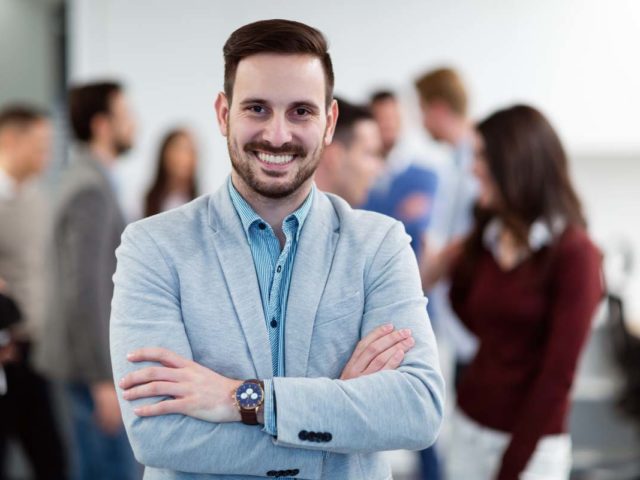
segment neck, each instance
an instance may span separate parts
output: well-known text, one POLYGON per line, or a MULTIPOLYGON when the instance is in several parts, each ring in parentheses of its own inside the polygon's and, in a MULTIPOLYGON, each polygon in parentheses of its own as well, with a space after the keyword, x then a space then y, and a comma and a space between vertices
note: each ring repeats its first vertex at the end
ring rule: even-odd
POLYGON ((89 142, 89 149, 93 156, 106 166, 110 167, 116 162, 117 154, 114 148, 109 142, 103 141, 97 139, 89 142))
POLYGON ((279 237, 283 235, 282 230, 282 224, 285 218, 298 209, 308 196, 311 190, 313 182, 313 176, 308 180, 294 192, 287 197, 274 199, 263 196, 256 192, 247 185, 234 170, 231 175, 233 185, 259 216, 265 220, 279 237))

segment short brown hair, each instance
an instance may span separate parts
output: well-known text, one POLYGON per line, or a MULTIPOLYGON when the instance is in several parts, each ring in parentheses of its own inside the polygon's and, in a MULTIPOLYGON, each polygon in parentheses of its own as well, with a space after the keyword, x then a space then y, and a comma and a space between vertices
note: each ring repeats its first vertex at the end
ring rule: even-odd
POLYGON ((358 122, 368 120, 375 121, 373 116, 369 108, 365 106, 353 104, 343 99, 336 97, 339 109, 339 113, 334 132, 333 141, 342 143, 345 147, 349 148, 354 140, 354 131, 355 127, 358 122))
POLYGON ((442 100, 455 112, 460 115, 466 116, 468 99, 466 90, 463 82, 459 74, 454 70, 450 68, 439 68, 425 74, 416 80, 415 85, 423 102, 428 103, 434 100, 442 100))
POLYGON ((122 91, 122 87, 119 83, 112 81, 106 81, 104 82, 94 83, 77 86, 70 89, 68 97, 70 123, 76 140, 84 142, 89 142, 92 138, 91 123, 94 117, 99 114, 108 114, 110 111, 110 103, 113 95, 122 91))
POLYGON ((1 130, 9 126, 24 129, 31 126, 31 124, 48 117, 47 113, 45 111, 29 105, 23 104, 13 104, 4 107, 0 111, 0 130, 1 130))
POLYGON ((320 31, 300 22, 278 19, 272 19, 255 22, 239 28, 232 33, 223 47, 225 65, 224 82, 224 90, 230 104, 232 99, 233 88, 237 67, 241 60, 251 55, 263 53, 294 54, 306 54, 314 56, 320 59, 324 68, 326 84, 326 104, 329 105, 333 96, 334 76, 332 64, 326 39, 320 31))

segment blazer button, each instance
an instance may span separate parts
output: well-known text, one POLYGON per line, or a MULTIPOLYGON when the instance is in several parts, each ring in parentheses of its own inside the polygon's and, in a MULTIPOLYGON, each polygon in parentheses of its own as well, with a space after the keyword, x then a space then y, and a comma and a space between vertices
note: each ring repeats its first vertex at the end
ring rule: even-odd
POLYGON ((323 438, 325 442, 330 442, 332 439, 332 434, 328 432, 325 432, 323 438))
POLYGON ((295 476, 299 474, 299 469, 293 469, 291 473, 292 476, 295 476))
POLYGON ((272 477, 276 475, 276 472, 272 470, 273 471, 268 471, 267 473, 267 477, 268 476, 272 477))
POLYGON ((307 438, 307 440, 314 442, 316 442, 318 441, 318 437, 316 432, 309 432, 307 438))
POLYGON ((309 432, 305 431, 307 430, 303 430, 301 431, 300 431, 298 436, 300 440, 307 441, 305 440, 310 440, 309 436, 309 432))

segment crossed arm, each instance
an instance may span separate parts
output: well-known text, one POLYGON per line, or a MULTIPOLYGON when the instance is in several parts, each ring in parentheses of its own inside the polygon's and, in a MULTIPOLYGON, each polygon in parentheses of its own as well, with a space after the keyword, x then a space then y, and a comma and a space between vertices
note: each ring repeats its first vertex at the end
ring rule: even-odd
POLYGON ((388 448, 420 448, 435 438, 442 413, 442 380, 439 374, 432 332, 428 325, 414 260, 403 230, 396 230, 394 235, 402 235, 386 249, 378 255, 375 272, 385 272, 371 281, 366 301, 370 307, 363 317, 363 331, 368 333, 358 344, 340 378, 276 379, 274 384, 278 405, 278 440, 258 428, 243 425, 231 399, 231 393, 241 380, 227 378, 193 361, 191 350, 181 317, 180 302, 175 292, 175 273, 159 251, 158 247, 142 227, 134 225, 125 234, 118 255, 111 328, 112 356, 116 378, 122 380, 121 403, 125 423, 136 456, 144 465, 187 472, 263 476, 265 471, 289 464, 299 465, 299 478, 317 478, 321 476, 324 451, 349 452, 380 450, 388 448), (297 440, 298 431, 292 419, 312 423, 322 418, 341 419, 346 429, 332 445, 306 444, 297 440), (322 402, 328 411, 320 417, 312 405, 304 412, 294 412, 295 407, 290 400, 293 392, 302 392, 315 402, 322 402), (387 298, 385 284, 399 281, 397 298, 387 298), (381 326, 384 317, 403 320, 394 322, 402 330, 381 326), (349 439, 349 422, 343 422, 346 416, 353 419, 355 430, 349 439), (407 259, 411 259, 408 273, 397 272, 407 267, 407 259), (148 348, 149 345, 161 345, 166 348, 148 348), (386 415, 392 404, 393 415, 386 415), (363 409, 365 398, 369 406, 363 409))
MULTIPOLYGON (((131 363, 153 362, 162 366, 148 366, 132 372, 121 379, 118 385, 123 390, 122 397, 128 401, 152 397, 170 397, 166 400, 141 406, 134 409, 136 415, 143 417, 172 414, 180 414, 206 421, 216 423, 237 422, 241 421, 240 414, 232 399, 232 393, 243 381, 227 378, 193 361, 183 357, 167 349, 156 347, 140 348, 126 356, 131 363)), ((415 343, 409 329, 395 330, 392 324, 386 324, 377 328, 360 341, 340 377, 343 380, 351 379, 381 371, 395 369, 401 364, 405 354, 415 343)))

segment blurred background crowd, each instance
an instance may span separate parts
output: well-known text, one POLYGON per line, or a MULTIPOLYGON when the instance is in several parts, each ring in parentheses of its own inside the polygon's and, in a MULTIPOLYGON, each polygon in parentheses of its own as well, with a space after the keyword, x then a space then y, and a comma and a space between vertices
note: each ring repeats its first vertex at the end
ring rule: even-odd
POLYGON ((637 185, 640 180, 640 137, 636 112, 640 111, 640 4, 632 1, 545 1, 532 3, 480 0, 444 4, 433 1, 276 2, 212 2, 204 0, 0 0, 0 478, 134 479, 141 476, 122 427, 108 354, 108 326, 116 246, 126 224, 182 205, 221 186, 230 170, 225 140, 218 132, 212 103, 222 87, 222 44, 234 28, 257 19, 290 18, 315 26, 329 38, 340 112, 333 143, 325 148, 315 177, 318 188, 342 196, 351 206, 384 213, 403 222, 415 251, 449 389, 446 424, 436 445, 422 452, 389 452, 396 479, 469 480, 498 444, 509 444, 503 457, 495 459, 500 480, 511 478, 548 450, 567 464, 572 479, 640 479, 640 277, 634 262, 640 248, 637 185))

